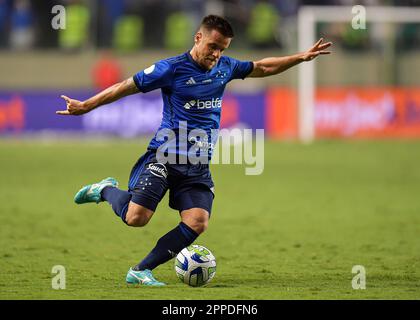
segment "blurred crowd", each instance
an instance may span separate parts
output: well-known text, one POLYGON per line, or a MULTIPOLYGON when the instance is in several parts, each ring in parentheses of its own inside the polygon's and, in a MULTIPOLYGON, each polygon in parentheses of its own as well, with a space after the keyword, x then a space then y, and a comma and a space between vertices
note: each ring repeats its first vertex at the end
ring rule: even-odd
MULTIPOLYGON (((355 5, 420 6, 420 0, 268 0, 264 1, 258 0, 134 0, 44 0, 40 1, 18 0, 0 0, 0 50, 20 50, 36 48, 57 48, 69 50, 79 50, 89 48, 100 48, 113 49, 124 52, 136 51, 142 48, 160 48, 177 50, 189 47, 195 30, 203 16, 212 13, 224 16, 232 23, 235 31, 235 40, 232 47, 253 49, 264 48, 288 48, 296 44, 296 20, 299 7, 303 5, 355 5), (51 21, 54 16, 51 10, 54 5, 63 5, 66 9, 66 27, 63 31, 52 28, 51 21)), ((319 25, 318 31, 328 35, 331 39, 345 48, 355 50, 368 47, 376 42, 371 39, 378 33, 372 34, 369 29, 356 32, 347 24, 319 25)), ((396 35, 399 47, 408 50, 413 48, 418 49, 420 44, 420 24, 405 24, 397 26, 396 35)))

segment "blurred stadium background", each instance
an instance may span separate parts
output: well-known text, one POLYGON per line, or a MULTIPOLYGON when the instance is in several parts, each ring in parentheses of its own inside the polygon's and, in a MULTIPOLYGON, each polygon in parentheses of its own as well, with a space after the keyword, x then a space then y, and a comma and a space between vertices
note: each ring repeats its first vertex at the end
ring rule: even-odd
MULTIPOLYGON (((2 0, 0 4, 0 135, 68 131, 134 136, 151 133, 159 123, 160 114, 153 111, 161 105, 158 95, 151 99, 140 96, 132 99, 139 101, 135 107, 127 102, 124 106, 92 114, 85 119, 65 120, 56 117, 52 111, 60 105, 59 95, 66 92, 82 98, 133 74, 160 59, 186 51, 191 47, 192 37, 202 17, 210 13, 222 14, 232 22, 236 35, 228 54, 241 59, 249 59, 290 54, 298 51, 298 13, 303 5, 384 5, 390 7, 410 6, 418 9, 419 1, 398 1, 374 0, 358 2, 352 1, 199 1, 52 1, 2 0), (66 5, 66 30, 53 30, 51 22, 54 16, 51 9, 56 4, 66 5)), ((418 90, 419 80, 415 71, 420 69, 420 23, 370 23, 368 8, 366 29, 353 30, 350 22, 353 16, 349 8, 347 21, 332 23, 324 22, 316 24, 315 39, 321 36, 334 42, 334 55, 316 61, 316 75, 315 112, 312 120, 317 137, 420 137, 420 95, 418 90)), ((228 88, 230 94, 224 100, 223 126, 229 127, 239 123, 250 128, 264 128, 270 137, 293 140, 299 136, 299 117, 297 96, 298 84, 298 67, 279 76, 232 82, 228 88)))
MULTIPOLYGON (((209 13, 225 16, 233 25, 236 36, 226 54, 244 61, 299 52, 298 15, 305 5, 349 7, 347 21, 317 23, 314 35, 333 42, 333 54, 316 59, 313 124, 315 141, 309 145, 299 144, 299 68, 293 68, 278 76, 231 82, 223 101, 222 127, 266 129, 266 172, 260 177, 244 177, 243 172, 217 167, 213 173, 220 192, 215 205, 214 227, 202 239, 225 264, 216 280, 212 298, 389 298, 419 298, 419 200, 420 176, 418 171, 420 127, 420 23, 376 23, 369 21, 369 12, 376 7, 420 9, 418 0, 374 0, 276 1, 126 0, 58 1, 0 0, 0 171, 1 175, 0 214, 2 233, 0 292, 1 298, 78 298, 105 297, 117 288, 114 297, 174 298, 170 293, 134 294, 118 287, 129 261, 134 263, 177 218, 156 218, 157 222, 141 238, 147 245, 136 255, 114 244, 114 239, 123 244, 138 238, 138 232, 121 230, 124 226, 90 215, 93 210, 105 211, 102 217, 110 217, 109 208, 75 208, 71 200, 80 185, 114 174, 124 183, 135 160, 144 150, 144 144, 160 123, 162 105, 159 92, 128 97, 81 117, 59 117, 54 112, 65 107, 61 94, 81 100, 116 82, 129 77, 160 59, 190 50, 193 35, 202 17, 209 13), (51 267, 54 263, 72 267, 70 294, 59 296, 50 288, 51 267), (352 264, 367 264, 371 277, 371 291, 365 295, 350 289, 352 264), (356 30, 351 27, 352 5, 365 5, 367 10, 367 29, 356 30), (51 24, 55 4, 66 7, 66 30, 54 30, 51 24), (257 275, 243 275, 243 281, 235 288, 244 254, 257 269, 257 275), (16 270, 28 264, 29 259, 34 276, 15 289, 16 270), (254 207, 264 216, 253 229, 254 207), (249 244, 250 234, 259 239, 260 244, 249 244), (239 256, 229 254, 229 245, 234 245, 239 256), (270 283, 259 282, 259 276, 270 279, 270 283), (241 226, 226 227, 238 220, 241 226), (227 237, 221 242, 219 230, 227 237), (93 282, 101 279, 100 288, 93 282), (96 255, 87 249, 95 247, 96 255), (280 241, 280 249, 272 245, 280 241), (80 220, 80 213, 89 216, 80 220)), ((175 298, 207 298, 207 292, 198 290, 175 298)), ((171 282, 172 266, 164 266, 162 279, 171 282)), ((165 203, 160 210, 169 211, 165 203)))

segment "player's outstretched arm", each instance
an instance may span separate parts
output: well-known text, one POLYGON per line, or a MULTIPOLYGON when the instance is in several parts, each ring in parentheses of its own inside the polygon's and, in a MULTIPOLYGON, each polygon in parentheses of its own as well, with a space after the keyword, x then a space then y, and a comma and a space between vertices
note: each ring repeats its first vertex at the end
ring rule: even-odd
POLYGON ((64 95, 60 96, 66 101, 66 110, 56 111, 56 114, 65 115, 81 115, 86 113, 98 107, 103 105, 108 104, 128 95, 140 92, 134 82, 133 78, 129 78, 106 89, 94 96, 84 101, 80 101, 75 99, 72 99, 64 95))
POLYGON ((319 55, 329 54, 332 52, 324 50, 332 45, 332 42, 323 43, 323 38, 321 38, 315 45, 305 52, 289 56, 281 57, 275 57, 265 58, 258 61, 254 61, 254 68, 252 72, 247 77, 265 77, 273 75, 278 74, 302 62, 307 61, 311 61, 319 55))

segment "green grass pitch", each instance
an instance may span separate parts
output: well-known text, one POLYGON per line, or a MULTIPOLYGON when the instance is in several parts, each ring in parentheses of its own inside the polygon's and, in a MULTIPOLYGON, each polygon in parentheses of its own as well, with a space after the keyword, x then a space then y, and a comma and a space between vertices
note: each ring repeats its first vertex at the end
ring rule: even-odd
POLYGON ((331 299, 420 299, 420 143, 413 141, 321 141, 307 146, 294 143, 278 143, 267 141, 265 145, 265 170, 261 176, 246 176, 243 165, 213 165, 212 172, 216 187, 216 196, 209 228, 195 243, 208 247, 217 258, 217 275, 207 287, 191 288, 178 281, 172 261, 158 267, 154 273, 157 279, 169 284, 163 288, 127 288, 124 278, 128 269, 148 253, 158 238, 176 225, 179 220, 178 213, 169 208, 167 195, 149 224, 143 228, 131 228, 122 223, 107 203, 78 206, 73 203, 73 195, 83 185, 113 175, 125 188, 132 165, 145 150, 145 145, 137 141, 110 141, 106 142, 72 141, 56 142, 0 140, 0 299, 331 299), (66 270, 66 290, 53 290, 51 283, 54 276, 51 272, 54 265, 63 265, 66 270), (366 290, 352 289, 353 265, 363 265, 366 271, 366 290))

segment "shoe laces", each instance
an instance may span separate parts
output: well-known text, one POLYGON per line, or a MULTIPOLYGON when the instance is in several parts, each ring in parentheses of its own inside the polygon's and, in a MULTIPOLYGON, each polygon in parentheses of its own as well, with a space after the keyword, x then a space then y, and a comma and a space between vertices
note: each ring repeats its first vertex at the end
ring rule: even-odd
POLYGON ((157 281, 154 277, 151 271, 152 270, 147 269, 142 271, 145 273, 147 277, 153 281, 154 281, 158 282, 157 281))

